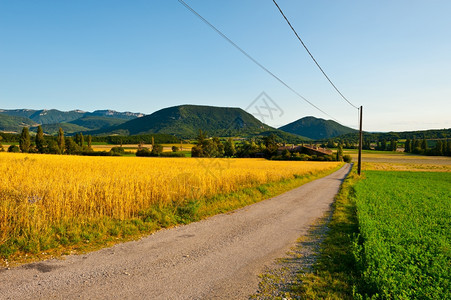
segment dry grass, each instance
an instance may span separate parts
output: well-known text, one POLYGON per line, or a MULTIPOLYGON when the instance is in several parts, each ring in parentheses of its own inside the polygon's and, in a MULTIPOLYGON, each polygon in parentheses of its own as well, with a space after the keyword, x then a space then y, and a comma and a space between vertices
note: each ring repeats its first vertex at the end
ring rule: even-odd
POLYGON ((437 172, 451 172, 451 165, 430 164, 408 163, 387 163, 381 162, 377 163, 365 162, 361 165, 364 170, 370 170, 393 171, 411 171, 418 172, 416 171, 437 172))
MULTIPOLYGON (((363 170, 375 170, 398 171, 421 171, 444 172, 451 172, 451 157, 437 156, 427 156, 403 153, 401 152, 391 152, 369 151, 364 151, 362 155, 362 166, 363 170)), ((344 154, 350 154, 355 163, 358 159, 356 150, 346 150, 344 154)))

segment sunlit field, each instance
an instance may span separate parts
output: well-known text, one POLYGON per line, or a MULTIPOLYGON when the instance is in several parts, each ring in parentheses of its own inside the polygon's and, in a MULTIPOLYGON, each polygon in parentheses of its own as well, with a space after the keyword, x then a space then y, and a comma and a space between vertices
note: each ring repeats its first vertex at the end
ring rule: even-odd
MULTIPOLYGON (((429 156, 410 154, 399 152, 377 151, 363 151, 362 156, 362 170, 374 170, 397 171, 421 171, 444 172, 451 172, 451 157, 439 156, 429 156)), ((349 154, 354 162, 357 162, 358 157, 357 150, 345 150, 343 154, 349 154)))
POLYGON ((103 234, 120 234, 121 228, 108 229, 108 224, 132 219, 137 227, 144 226, 158 222, 174 222, 165 219, 178 215, 188 215, 202 204, 199 200, 211 199, 214 195, 231 193, 265 184, 334 169, 341 163, 333 162, 313 162, 269 161, 262 159, 213 159, 114 157, 92 157, 49 155, 32 155, 5 153, 0 153, 0 247, 0 255, 7 256, 17 251, 34 252, 44 249, 96 238, 85 233, 89 230, 103 234), (167 216, 165 210, 172 210, 167 216))

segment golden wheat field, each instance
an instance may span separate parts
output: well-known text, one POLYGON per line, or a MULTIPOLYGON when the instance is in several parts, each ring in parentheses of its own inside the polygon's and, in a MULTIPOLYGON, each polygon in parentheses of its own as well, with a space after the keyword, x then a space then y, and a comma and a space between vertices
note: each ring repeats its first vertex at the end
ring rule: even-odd
POLYGON ((182 205, 191 199, 199 199, 211 197, 217 194, 224 194, 267 183, 295 177, 293 175, 303 175, 336 168, 339 162, 304 162, 270 161, 262 159, 215 159, 169 158, 107 157, 92 157, 49 155, 32 155, 5 153, 0 153, 0 240, 0 246, 13 236, 40 235, 44 236, 56 226, 73 222, 86 223, 106 217, 115 220, 132 219, 141 211, 156 205, 161 207, 182 205))

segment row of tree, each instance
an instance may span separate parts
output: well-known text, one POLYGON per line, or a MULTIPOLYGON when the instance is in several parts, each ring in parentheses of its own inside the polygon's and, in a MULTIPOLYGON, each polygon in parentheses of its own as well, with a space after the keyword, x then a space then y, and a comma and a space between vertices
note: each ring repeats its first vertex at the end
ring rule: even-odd
POLYGON ((410 153, 437 156, 451 156, 451 140, 436 140, 434 147, 430 148, 426 139, 418 140, 420 139, 407 139, 405 143, 405 152, 410 153))
POLYGON ((45 137, 41 126, 38 126, 36 135, 32 140, 28 127, 23 127, 19 137, 19 146, 11 145, 8 149, 9 152, 36 153, 61 154, 80 154, 83 152, 92 152, 92 138, 89 134, 87 137, 87 143, 85 143, 84 136, 80 133, 75 135, 74 139, 64 136, 64 131, 60 127, 57 138, 50 137, 45 137))
POLYGON ((191 153, 192 158, 193 157, 265 157, 269 158, 277 153, 278 147, 279 147, 275 135, 271 135, 258 139, 252 139, 244 141, 237 146, 231 137, 223 142, 217 137, 207 138, 207 133, 201 130, 200 129, 196 145, 192 148, 191 153))
POLYGON ((243 158, 262 157, 275 160, 307 160, 330 161, 345 161, 350 162, 352 158, 348 155, 343 155, 343 146, 339 143, 337 153, 334 155, 309 155, 303 152, 303 147, 295 147, 292 149, 281 147, 284 143, 274 135, 271 135, 257 139, 255 138, 241 141, 240 143, 235 144, 232 138, 222 141, 217 137, 207 138, 207 133, 200 131, 196 142, 196 146, 192 147, 191 153, 192 157, 208 157, 212 158, 219 157, 232 157, 243 158))

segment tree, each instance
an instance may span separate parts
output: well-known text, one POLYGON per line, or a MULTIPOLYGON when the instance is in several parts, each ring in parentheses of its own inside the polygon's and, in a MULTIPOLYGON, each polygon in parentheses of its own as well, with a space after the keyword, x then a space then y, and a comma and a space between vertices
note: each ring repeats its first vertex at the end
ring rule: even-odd
POLYGON ((39 153, 44 153, 45 151, 45 143, 44 134, 41 125, 39 125, 37 129, 37 135, 36 133, 35 141, 36 147, 39 153))
POLYGON ((92 151, 92 137, 93 136, 89 135, 87 137, 88 150, 91 151, 92 151))
POLYGON ((151 155, 154 156, 159 156, 163 151, 163 146, 159 144, 155 144, 152 146, 151 155))
POLYGON ((18 148, 16 145, 10 145, 8 148, 8 152, 16 153, 20 152, 19 146, 18 148))
POLYGON ((263 138, 263 141, 266 148, 265 153, 268 158, 271 157, 277 153, 279 147, 276 141, 276 136, 273 134, 263 138))
POLYGON ((411 140, 409 139, 408 138, 405 142, 405 148, 404 152, 409 153, 412 151, 411 148, 411 140))
POLYGON ((172 146, 172 152, 178 152, 179 150, 180 149, 176 146, 172 146))
POLYGON ((342 161, 343 159, 343 148, 341 142, 338 146, 337 154, 336 159, 338 161, 342 161))
POLYGON ((224 156, 229 157, 233 157, 236 153, 236 151, 233 139, 231 137, 225 142, 224 147, 224 156))
POLYGON ((31 143, 29 131, 28 127, 23 127, 21 134, 20 133, 19 146, 20 150, 24 153, 28 153, 30 150, 31 143))
POLYGON ((428 146, 427 142, 425 138, 424 137, 421 143, 421 149, 424 150, 428 150, 428 146))
POLYGON ((445 155, 447 156, 451 156, 451 142, 450 140, 446 140, 444 148, 445 155))
POLYGON ((1 141, 3 138, 4 137, 0 136, 0 152, 1 152, 5 151, 1 142, 1 141))
POLYGON ((75 143, 73 139, 69 137, 65 139, 65 151, 66 153, 71 155, 72 154, 78 154, 81 150, 77 143, 75 143))
POLYGON ((335 148, 335 144, 333 140, 329 139, 326 145, 327 148, 335 148))
POLYGON ((74 138, 75 143, 79 146, 82 147, 83 147, 84 143, 84 138, 82 133, 77 133, 74 138))
POLYGON ((396 151, 397 149, 397 140, 392 140, 390 141, 390 145, 389 147, 391 151, 396 151))
POLYGON ((444 146, 442 141, 440 140, 439 139, 436 143, 434 150, 433 149, 433 154, 439 156, 445 155, 444 154, 444 146))
POLYGON ((47 144, 47 149, 46 149, 48 153, 53 154, 59 154, 60 152, 59 146, 58 146, 57 142, 53 140, 49 140, 47 144))
POLYGON ((57 143, 59 148, 59 154, 62 154, 64 151, 65 147, 65 143, 64 132, 62 128, 60 126, 57 139, 57 143))

